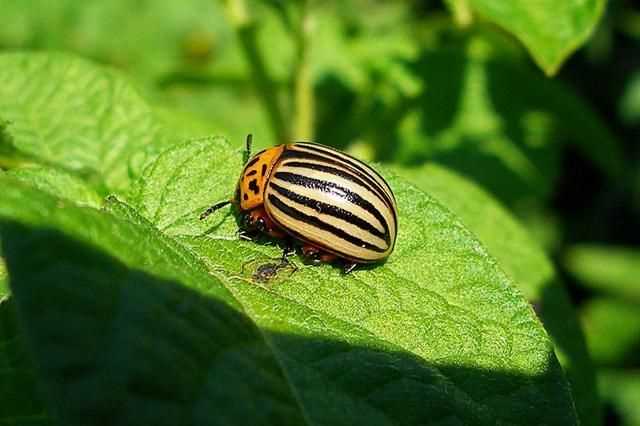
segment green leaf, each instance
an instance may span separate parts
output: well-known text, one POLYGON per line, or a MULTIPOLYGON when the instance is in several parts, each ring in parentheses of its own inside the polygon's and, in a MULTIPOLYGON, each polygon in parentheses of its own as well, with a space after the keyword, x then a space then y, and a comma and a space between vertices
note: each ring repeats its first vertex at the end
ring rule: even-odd
MULTIPOLYGON (((420 198, 434 220, 430 252, 436 253, 457 245, 465 266, 452 277, 447 260, 432 254, 435 264, 423 286, 395 270, 392 282, 376 285, 391 273, 384 267, 345 277, 329 266, 305 269, 270 290, 253 284, 238 272, 246 254, 274 250, 254 243, 188 236, 179 237, 208 257, 208 272, 192 253, 159 232, 129 207, 111 198, 106 212, 72 205, 4 176, 0 183, 9 188, 0 198, 1 233, 19 311, 46 390, 50 407, 64 424, 94 424, 99 417, 139 424, 173 424, 192 418, 191 422, 285 424, 351 424, 364 419, 373 424, 423 423, 429 421, 493 424, 503 420, 515 424, 575 424, 569 392, 546 337, 529 308, 509 286, 507 281, 459 223, 426 196, 409 188, 397 194, 400 200, 420 198), (463 290, 456 284, 460 278, 467 284, 463 290)), ((404 255, 425 250, 405 245, 404 255)), ((210 147, 224 148, 220 140, 213 140, 210 147)), ((404 263, 417 272, 415 262, 404 263)), ((192 159, 188 166, 199 168, 192 159)))
POLYGON ((542 0, 534 2, 526 0, 513 0, 506 2, 498 2, 490 0, 457 0, 468 4, 470 8, 483 17, 503 27, 510 32, 524 44, 540 67, 549 75, 556 73, 564 60, 588 39, 602 15, 606 4, 606 0, 575 0, 558 2, 554 0, 542 0))
POLYGON ((242 312, 242 308, 217 278, 207 272, 193 255, 138 219, 137 223, 118 218, 110 213, 68 203, 6 177, 0 182, 6 189, 0 198, 0 214, 3 249, 11 276, 11 285, 29 347, 34 354, 49 408, 60 424, 102 424, 106 420, 129 424, 185 424, 221 423, 226 424, 299 424, 303 421, 300 409, 265 337, 242 312))
POLYGON ((581 244, 570 247, 567 251, 564 262, 567 269, 583 284, 594 289, 632 300, 640 301, 640 251, 633 248, 627 247, 581 244))
POLYGON ((102 192, 109 190, 123 190, 128 187, 131 177, 137 173, 134 155, 144 148, 162 146, 165 138, 160 131, 161 126, 152 111, 129 83, 121 76, 113 71, 97 67, 85 61, 64 54, 20 53, 0 54, 0 68, 4 71, 0 77, 0 117, 9 122, 7 131, 12 138, 13 146, 22 153, 50 166, 54 166, 81 176, 102 192))
POLYGON ((599 386, 604 398, 612 404, 620 418, 620 425, 625 426, 637 426, 640 422, 640 406, 637 404, 640 399, 640 371, 634 370, 605 370, 599 374, 599 386))
POLYGON ((436 199, 460 218, 466 227, 476 235, 491 255, 495 257, 501 267, 519 288, 530 303, 534 306, 554 344, 556 352, 570 382, 579 418, 583 425, 599 425, 600 405, 598 400, 594 370, 581 327, 568 295, 549 260, 516 219, 490 195, 474 184, 451 171, 437 165, 428 165, 418 168, 409 169, 397 167, 393 170, 436 199))
POLYGON ((526 298, 532 302, 540 301, 545 286, 554 279, 555 271, 544 253, 529 236, 527 232, 517 221, 510 212, 503 207, 492 196, 470 181, 450 170, 438 165, 428 165, 418 168, 408 168, 394 167, 394 171, 436 199, 458 216, 463 223, 474 233, 510 277, 516 282, 526 298))
MULTIPOLYGON (((198 221, 198 214, 212 203, 229 198, 233 193, 241 165, 242 154, 219 137, 191 142, 168 150, 146 169, 137 189, 134 204, 151 223, 189 248, 205 262, 211 272, 221 279, 260 328, 302 336, 327 335, 416 356, 437 371, 452 388, 446 391, 437 384, 433 391, 422 390, 423 397, 440 401, 447 394, 446 404, 438 409, 464 423, 522 422, 525 416, 533 422, 575 422, 571 400, 548 339, 531 310, 493 260, 458 220, 433 199, 397 178, 390 179, 400 206, 400 233, 396 250, 385 265, 360 270, 345 277, 333 266, 304 267, 265 288, 251 284, 251 276, 257 266, 281 254, 278 248, 241 240, 234 235, 237 227, 230 212, 221 211, 207 221, 198 221), (551 397, 560 408, 553 414, 532 407, 541 405, 549 407, 551 397), (473 401, 482 401, 490 408, 481 410, 473 401), (554 390, 553 395, 538 391, 539 387, 554 390), (489 376, 493 386, 486 387, 489 376), (217 155, 202 155, 214 151, 217 155)), ((327 415, 311 402, 307 411, 311 417, 327 415)), ((287 359, 282 361, 293 380, 297 369, 287 359)), ((426 412, 433 416, 432 408, 425 407, 426 412)))
POLYGON ((102 205, 102 199, 93 188, 89 187, 86 182, 74 175, 65 172, 61 170, 43 167, 38 167, 34 168, 24 168, 11 170, 7 172, 7 176, 11 176, 43 191, 56 196, 81 205, 85 205, 98 208, 102 205))
POLYGON ((588 345, 594 361, 600 365, 607 365, 611 366, 622 363, 636 354, 636 348, 640 338, 640 307, 636 303, 608 298, 596 298, 588 302, 582 308, 581 314, 588 345))

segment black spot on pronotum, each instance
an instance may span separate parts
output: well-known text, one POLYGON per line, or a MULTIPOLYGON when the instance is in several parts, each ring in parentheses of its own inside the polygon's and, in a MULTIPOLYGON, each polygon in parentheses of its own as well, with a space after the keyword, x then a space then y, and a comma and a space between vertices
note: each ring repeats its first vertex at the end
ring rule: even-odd
MULTIPOLYGON (((260 158, 260 153, 259 153, 255 155, 254 158, 249 161, 245 167, 246 170, 258 162, 260 158)), ((262 150, 261 152, 263 152, 262 150)))
POLYGON ((244 193, 243 195, 243 199, 246 201, 249 199, 248 194, 244 193))
POLYGON ((265 164, 263 164, 261 170, 261 177, 264 177, 267 169, 267 165, 265 164))
POLYGON ((256 195, 259 194, 260 190, 257 184, 257 180, 256 179, 252 179, 254 180, 251 180, 248 187, 249 187, 249 189, 253 191, 256 195))

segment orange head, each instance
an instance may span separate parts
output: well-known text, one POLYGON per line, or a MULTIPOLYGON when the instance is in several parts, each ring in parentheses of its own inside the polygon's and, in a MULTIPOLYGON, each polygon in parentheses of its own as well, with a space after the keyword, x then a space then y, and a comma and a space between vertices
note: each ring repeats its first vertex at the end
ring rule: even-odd
POLYGON ((237 188, 236 198, 235 202, 238 203, 241 211, 251 210, 263 204, 264 198, 265 185, 272 170, 284 150, 284 145, 280 145, 275 147, 264 150, 254 155, 247 163, 240 177, 237 188))
MULTIPOLYGON (((234 198, 219 202, 206 209, 200 216, 200 220, 204 219, 214 212, 223 207, 230 204, 234 205, 242 212, 244 212, 243 220, 248 220, 247 225, 252 225, 257 222, 260 217, 263 225, 267 227, 272 226, 267 221, 268 217, 263 207, 265 187, 271 172, 284 150, 285 145, 281 145, 264 150, 256 154, 248 160, 243 170, 236 188, 234 198)), ((246 141, 246 149, 245 153, 247 157, 250 155, 252 138, 252 134, 248 134, 246 141)))

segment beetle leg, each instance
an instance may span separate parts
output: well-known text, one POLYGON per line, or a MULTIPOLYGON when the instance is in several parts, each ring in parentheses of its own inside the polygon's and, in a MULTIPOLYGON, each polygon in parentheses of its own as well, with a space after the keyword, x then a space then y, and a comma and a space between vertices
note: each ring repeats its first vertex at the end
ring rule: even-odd
POLYGON ((255 226, 259 233, 268 233, 267 223, 263 217, 258 217, 255 222, 255 226))
POLYGON ((316 265, 321 263, 320 258, 319 260, 320 252, 316 247, 309 245, 305 244, 302 248, 302 252, 305 259, 305 261, 309 262, 316 265))
POLYGON ((323 251, 315 246, 309 244, 305 244, 302 248, 302 252, 304 257, 311 263, 316 265, 323 263, 329 263, 335 260, 337 256, 323 251))
POLYGON ((287 260, 287 256, 288 257, 292 255, 295 254, 295 249, 292 242, 288 239, 287 239, 283 247, 282 257, 281 258, 283 262, 287 260))
POLYGON ((238 233, 238 237, 243 240, 250 241, 254 241, 254 239, 248 234, 244 231, 239 231, 238 233))
POLYGON ((294 253, 294 251, 287 253, 286 248, 284 252, 283 250, 283 255, 280 261, 280 263, 276 268, 277 270, 284 269, 288 267, 290 268, 290 272, 288 276, 290 277, 292 274, 298 271, 298 266, 293 262, 289 260, 286 256, 294 253))
POLYGON ((357 263, 351 262, 347 263, 346 262, 343 266, 343 274, 346 275, 350 273, 357 267, 357 263))
POLYGON ((215 204, 206 209, 199 217, 200 220, 202 220, 217 210, 229 204, 232 204, 232 200, 227 200, 215 204))

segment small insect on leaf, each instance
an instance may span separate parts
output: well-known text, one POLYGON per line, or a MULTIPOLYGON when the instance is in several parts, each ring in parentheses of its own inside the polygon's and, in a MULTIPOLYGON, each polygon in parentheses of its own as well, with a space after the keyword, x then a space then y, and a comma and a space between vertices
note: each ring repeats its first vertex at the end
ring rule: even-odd
POLYGON ((284 256, 283 257, 275 259, 272 262, 262 263, 262 260, 256 259, 246 262, 242 267, 242 274, 246 275, 251 272, 251 280, 257 283, 264 284, 273 280, 278 277, 280 272, 287 270, 289 271, 288 277, 297 271, 298 267, 284 256))

